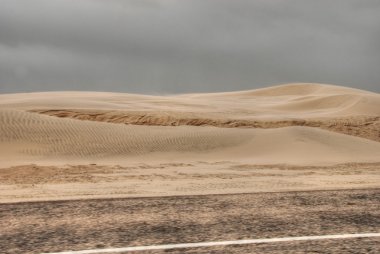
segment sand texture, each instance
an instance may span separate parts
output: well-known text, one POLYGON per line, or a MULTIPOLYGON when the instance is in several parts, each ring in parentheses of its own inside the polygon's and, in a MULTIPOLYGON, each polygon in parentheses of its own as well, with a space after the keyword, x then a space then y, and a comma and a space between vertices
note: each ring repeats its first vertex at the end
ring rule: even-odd
POLYGON ((153 96, 107 93, 62 92, 1 95, 0 122, 0 150, 2 155, 8 158, 0 163, 6 166, 18 165, 22 162, 71 161, 101 163, 111 161, 120 163, 134 161, 195 161, 242 160, 260 164, 315 164, 357 162, 380 162, 380 129, 380 94, 373 93, 342 87, 314 84, 289 84, 275 87, 250 91, 208 94, 191 94, 171 96, 153 96))
POLYGON ((0 183, 2 201, 16 199, 46 199, 63 197, 102 196, 146 196, 206 194, 317 189, 379 187, 380 139, 380 94, 355 89, 323 84, 287 84, 268 88, 248 91, 204 94, 188 94, 161 96, 95 92, 56 92, 5 94, 0 95, 0 183), (155 191, 147 191, 150 185, 155 191), (69 190, 78 190, 75 194, 69 190))
POLYGON ((363 189, 372 189, 380 187, 380 163, 361 163, 341 164, 330 166, 261 165, 249 164, 241 164, 234 162, 220 162, 214 163, 199 162, 195 163, 130 164, 129 166, 89 165, 43 166, 35 165, 24 165, 0 169, 0 203, 27 201, 37 201, 60 200, 106 198, 133 197, 153 197, 245 193, 303 191, 326 190, 363 189))

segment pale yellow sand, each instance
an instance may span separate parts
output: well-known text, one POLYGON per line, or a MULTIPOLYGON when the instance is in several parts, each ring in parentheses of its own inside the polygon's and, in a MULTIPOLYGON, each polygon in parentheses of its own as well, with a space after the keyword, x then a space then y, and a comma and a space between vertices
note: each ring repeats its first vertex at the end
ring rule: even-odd
POLYGON ((317 164, 352 162, 378 162, 380 157, 380 143, 373 141, 309 127, 292 127, 269 129, 247 129, 181 126, 174 127, 158 126, 141 126, 63 119, 15 110, 0 110, 1 132, 0 137, 1 143, 0 150, 2 155, 7 158, 0 163, 4 165, 17 165, 21 162, 49 162, 53 164, 58 162, 101 163, 123 164, 141 161, 199 161, 241 160, 261 164, 276 164, 280 163, 299 164, 317 164))
MULTIPOLYGON (((82 121, 65 118, 52 117, 26 111, 40 109, 50 110, 54 109, 99 110, 148 111, 163 115, 172 113, 196 116, 250 119, 265 121, 269 118, 278 120, 291 119, 310 119, 323 117, 333 119, 348 117, 380 116, 380 94, 336 86, 312 84, 292 84, 250 91, 209 94, 190 94, 164 97, 108 93, 63 92, 1 95, 0 122, 0 152, 4 159, 0 162, 3 166, 17 165, 21 163, 62 163, 75 161, 79 163, 99 163, 126 164, 130 162, 169 161, 198 161, 241 160, 261 164, 327 164, 351 162, 380 162, 380 143, 365 139, 305 126, 293 126, 282 128, 263 129, 253 128, 219 128, 208 126, 197 127, 191 126, 140 126, 91 121, 82 121)), ((376 136, 376 129, 372 133, 376 136)), ((161 121, 165 122, 165 116, 161 121)))
POLYGON ((242 193, 275 192, 350 189, 357 189, 380 188, 380 163, 345 164, 325 166, 257 165, 226 161, 214 163, 204 162, 182 163, 162 163, 158 164, 132 163, 127 166, 89 165, 44 166, 28 165, 0 169, 0 203, 39 200, 79 199, 97 198, 136 197, 221 194, 242 193))
POLYGON ((379 187, 377 171, 380 160, 380 94, 337 86, 314 84, 289 84, 280 86, 249 91, 206 94, 191 94, 164 96, 154 96, 114 93, 82 92, 61 92, 10 94, 0 95, 0 169, 0 187, 3 200, 41 198, 59 198, 60 192, 64 197, 101 196, 123 196, 195 194, 337 188, 379 187), (354 163, 355 167, 349 167, 355 174, 341 178, 340 172, 324 175, 323 171, 313 169, 308 175, 277 171, 271 167, 257 173, 257 168, 249 169, 255 165, 269 165, 280 164, 289 167, 328 166, 333 170, 340 163, 354 163), (118 178, 113 169, 118 165, 125 168, 134 165, 139 170, 141 163, 152 165, 193 165, 189 167, 162 167, 159 175, 154 174, 158 169, 141 170, 142 175, 151 175, 151 183, 147 183, 144 178, 118 178), (102 166, 108 175, 91 183, 86 182, 76 183, 74 179, 59 170, 69 165, 84 165, 85 174, 93 175, 94 163, 102 166), (37 182, 39 188, 26 182, 12 183, 6 181, 8 173, 19 169, 6 167, 25 165, 22 169, 26 175, 35 169, 32 163, 39 165, 36 172, 45 172, 47 181, 37 182), (52 172, 58 172, 57 176, 72 180, 62 183, 51 183, 48 176, 52 172), (252 165, 245 169, 228 169, 232 165, 252 165), (41 169, 44 164, 53 168, 49 174, 41 169), (372 165, 370 171, 361 171, 362 165, 372 165), (193 182, 199 172, 199 185, 193 182), (157 191, 146 191, 149 186, 157 191), (229 165, 226 172, 223 162, 229 165))
POLYGON ((248 91, 217 93, 191 94, 164 96, 154 96, 118 93, 92 92, 53 92, 6 94, 0 95, 0 108, 7 108, 27 110, 40 109, 83 109, 106 110, 145 111, 168 113, 172 112, 201 115, 213 115, 238 118, 277 119, 296 118, 362 116, 380 116, 380 94, 349 88, 329 85, 315 84, 288 84, 273 87, 248 91))

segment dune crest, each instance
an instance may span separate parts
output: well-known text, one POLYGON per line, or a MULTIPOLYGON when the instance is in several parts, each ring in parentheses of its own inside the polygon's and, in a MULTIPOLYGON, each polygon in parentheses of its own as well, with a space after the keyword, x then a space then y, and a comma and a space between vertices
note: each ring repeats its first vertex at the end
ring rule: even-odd
POLYGON ((363 139, 307 127, 291 127, 271 129, 246 129, 184 126, 180 127, 126 125, 55 118, 47 116, 12 110, 1 110, 0 115, 1 126, 0 142, 2 150, 9 150, 8 143, 20 144, 13 149, 14 157, 27 158, 33 160, 57 160, 98 161, 103 159, 126 160, 179 160, 183 161, 200 160, 218 160, 233 159, 245 160, 258 163, 312 163, 375 162, 380 156, 380 143, 363 139))
POLYGON ((68 109, 64 110, 31 110, 31 112, 63 118, 67 118, 100 122, 129 124, 134 125, 157 126, 211 126, 225 128, 258 128, 263 129, 278 128, 294 126, 298 126, 317 127, 323 129, 345 134, 364 138, 376 141, 380 141, 380 117, 361 117, 329 118, 305 119, 265 120, 223 118, 219 116, 184 114, 154 112, 106 111, 99 110, 95 111, 91 110, 73 110, 68 109))
POLYGON ((320 84, 291 84, 250 91, 208 94, 193 94, 166 96, 150 96, 130 94, 107 93, 63 92, 0 95, 0 151, 10 159, 3 162, 13 166, 23 162, 58 162, 77 161, 81 163, 115 161, 126 163, 130 161, 153 160, 163 161, 236 160, 262 164, 288 163, 293 164, 313 164, 359 162, 378 162, 380 158, 380 141, 380 124, 380 94, 354 89, 320 84))
POLYGON ((189 94, 162 96, 157 96, 117 93, 91 92, 52 92, 21 94, 6 94, 0 95, 0 108, 6 108, 26 110, 44 110, 71 109, 106 110, 142 111, 188 113, 204 114, 226 116, 233 116, 237 118, 267 118, 282 119, 300 117, 308 118, 321 117, 368 116, 380 116, 380 94, 350 88, 318 84, 289 84, 273 87, 247 91, 217 93, 189 94))

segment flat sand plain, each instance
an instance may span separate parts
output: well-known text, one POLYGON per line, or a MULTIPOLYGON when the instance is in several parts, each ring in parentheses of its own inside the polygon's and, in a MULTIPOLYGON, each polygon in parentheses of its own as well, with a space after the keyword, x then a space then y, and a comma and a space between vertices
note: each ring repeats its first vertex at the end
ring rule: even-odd
POLYGON ((320 84, 287 84, 269 88, 237 92, 159 96, 113 93, 87 92, 50 92, 0 95, 0 202, 111 197, 135 197, 280 191, 361 188, 380 188, 380 94, 350 88, 320 84))

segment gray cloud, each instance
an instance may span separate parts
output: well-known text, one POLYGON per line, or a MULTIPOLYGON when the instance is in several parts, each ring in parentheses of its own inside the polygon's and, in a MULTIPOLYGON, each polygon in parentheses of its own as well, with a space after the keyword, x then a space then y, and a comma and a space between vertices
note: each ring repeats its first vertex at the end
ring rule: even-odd
POLYGON ((380 92, 380 2, 376 0, 221 0, 78 0, 0 0, 0 92, 56 90, 94 90, 151 93, 167 93, 209 91, 223 91, 249 89, 286 82, 309 82, 332 83, 380 92))

